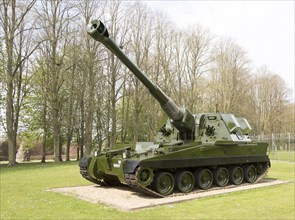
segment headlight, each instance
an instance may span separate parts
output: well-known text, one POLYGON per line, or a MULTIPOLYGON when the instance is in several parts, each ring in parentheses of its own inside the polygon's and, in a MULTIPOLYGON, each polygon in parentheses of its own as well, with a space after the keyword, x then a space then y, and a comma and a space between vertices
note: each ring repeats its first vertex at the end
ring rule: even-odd
POLYGON ((123 152, 122 155, 123 159, 126 159, 127 157, 127 156, 126 152, 123 152))

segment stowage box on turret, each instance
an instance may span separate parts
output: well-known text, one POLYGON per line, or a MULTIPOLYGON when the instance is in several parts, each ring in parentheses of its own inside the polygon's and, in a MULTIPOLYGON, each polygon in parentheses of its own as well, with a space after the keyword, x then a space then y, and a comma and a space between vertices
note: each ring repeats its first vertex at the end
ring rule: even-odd
POLYGON ((164 197, 174 192, 187 193, 199 189, 208 190, 212 185, 224 187, 230 184, 238 185, 244 182, 253 183, 264 176, 270 166, 270 162, 267 152, 268 144, 251 141, 248 135, 251 128, 246 119, 236 117, 232 114, 220 113, 207 113, 193 114, 187 109, 180 108, 130 60, 109 36, 108 31, 102 22, 93 19, 87 28, 88 34, 94 39, 100 42, 121 60, 138 79, 146 86, 150 93, 159 103, 164 111, 170 118, 161 128, 154 142, 140 142, 133 146, 118 150, 111 150, 103 152, 95 152, 90 156, 83 157, 80 162, 80 172, 84 178, 94 183, 101 185, 116 186, 124 184, 155 197, 164 197))

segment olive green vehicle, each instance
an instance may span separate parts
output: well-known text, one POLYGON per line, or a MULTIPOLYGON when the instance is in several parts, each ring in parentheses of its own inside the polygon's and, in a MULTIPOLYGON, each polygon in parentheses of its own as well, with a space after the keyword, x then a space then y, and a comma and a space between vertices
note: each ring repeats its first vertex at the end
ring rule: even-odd
POLYGON ((173 193, 188 193, 199 189, 206 190, 213 186, 225 187, 229 184, 255 183, 265 175, 271 163, 267 154, 268 143, 258 143, 250 140, 249 135, 251 128, 246 119, 236 117, 232 114, 220 113, 207 113, 193 114, 187 109, 180 108, 130 60, 109 36, 108 31, 102 22, 94 19, 87 28, 88 34, 94 39, 100 42, 116 55, 147 88, 152 96, 158 101, 164 111, 170 118, 161 128, 156 137, 154 142, 140 142, 133 146, 128 147, 118 150, 111 150, 103 152, 94 151, 94 155, 82 158, 79 165, 82 176, 93 183, 110 186, 127 185, 138 191, 157 197, 164 197, 173 193))

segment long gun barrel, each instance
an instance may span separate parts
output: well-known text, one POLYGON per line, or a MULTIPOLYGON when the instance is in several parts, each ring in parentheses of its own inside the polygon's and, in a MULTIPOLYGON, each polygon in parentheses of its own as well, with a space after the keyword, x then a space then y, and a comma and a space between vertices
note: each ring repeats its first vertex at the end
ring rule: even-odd
POLYGON ((194 120, 194 116, 186 109, 182 109, 178 107, 172 99, 168 96, 141 71, 125 54, 118 46, 109 36, 108 30, 102 22, 98 20, 92 20, 90 24, 88 25, 87 30, 88 34, 95 40, 100 42, 108 48, 111 52, 115 54, 117 58, 121 60, 129 69, 148 89, 153 96, 160 104, 165 113, 170 117, 173 121, 174 126, 181 132, 183 132, 191 137, 194 130, 195 123, 194 120))

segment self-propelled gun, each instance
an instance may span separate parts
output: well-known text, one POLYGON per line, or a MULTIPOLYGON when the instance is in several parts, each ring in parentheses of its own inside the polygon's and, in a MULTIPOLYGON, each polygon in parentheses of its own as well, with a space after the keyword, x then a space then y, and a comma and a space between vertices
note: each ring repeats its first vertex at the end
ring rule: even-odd
POLYGON ((87 28, 88 34, 95 40, 100 42, 112 52, 145 86, 160 105, 163 110, 169 117, 168 121, 162 126, 157 135, 154 142, 139 142, 134 146, 126 147, 122 149, 99 152, 95 151, 92 155, 83 157, 80 162, 80 172, 84 178, 96 184, 114 186, 127 185, 147 194, 157 197, 164 197, 174 192, 187 193, 200 189, 205 190, 213 186, 224 187, 230 184, 238 185, 244 183, 254 183, 264 176, 270 166, 270 162, 267 152, 268 144, 255 142, 249 138, 250 126, 246 118, 239 118, 227 113, 202 113, 194 114, 185 108, 181 108, 141 71, 126 55, 122 50, 111 38, 106 27, 101 21, 93 20, 87 28))

